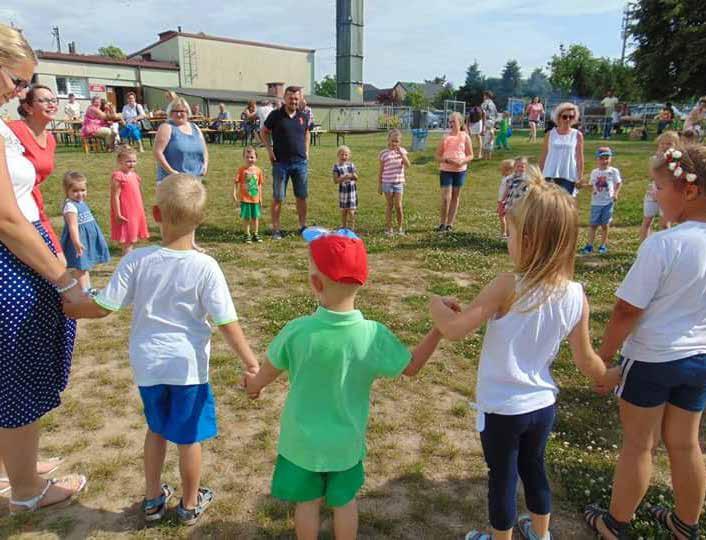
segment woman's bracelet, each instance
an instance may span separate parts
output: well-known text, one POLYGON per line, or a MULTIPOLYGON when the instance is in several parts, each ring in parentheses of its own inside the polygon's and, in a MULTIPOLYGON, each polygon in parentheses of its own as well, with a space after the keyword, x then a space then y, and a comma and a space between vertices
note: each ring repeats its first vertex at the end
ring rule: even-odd
POLYGON ((67 285, 63 287, 56 287, 56 291, 60 294, 63 294, 77 285, 78 285, 78 281, 76 278, 72 278, 68 285, 67 285))

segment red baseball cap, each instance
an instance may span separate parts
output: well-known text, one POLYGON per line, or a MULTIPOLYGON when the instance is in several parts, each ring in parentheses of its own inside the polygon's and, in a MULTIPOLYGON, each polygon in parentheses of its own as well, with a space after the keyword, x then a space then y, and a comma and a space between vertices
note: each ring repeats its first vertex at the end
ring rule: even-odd
POLYGON ((364 242, 360 239, 337 234, 324 234, 313 240, 309 244, 311 256, 320 272, 335 282, 364 285, 368 277, 367 254, 364 242))

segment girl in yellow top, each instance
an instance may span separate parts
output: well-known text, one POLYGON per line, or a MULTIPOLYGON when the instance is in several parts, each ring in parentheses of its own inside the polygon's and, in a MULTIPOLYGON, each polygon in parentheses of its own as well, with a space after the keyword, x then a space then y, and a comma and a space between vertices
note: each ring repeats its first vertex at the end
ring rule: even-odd
POLYGON ((234 183, 233 197, 236 204, 240 201, 240 217, 245 221, 245 243, 263 242, 259 235, 259 219, 261 215, 262 187, 264 180, 264 172, 256 165, 257 159, 257 150, 252 146, 248 146, 242 151, 246 164, 238 169, 234 183))

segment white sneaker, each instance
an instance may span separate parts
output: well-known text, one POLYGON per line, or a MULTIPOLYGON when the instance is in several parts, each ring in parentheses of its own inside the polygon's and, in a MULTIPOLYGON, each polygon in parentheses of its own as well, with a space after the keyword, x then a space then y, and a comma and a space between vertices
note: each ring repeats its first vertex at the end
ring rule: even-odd
POLYGON ((394 236, 394 231, 391 229, 387 229, 384 234, 385 234, 386 237, 390 237, 394 236))
POLYGON ((404 229, 400 228, 397 233, 397 234, 401 236, 405 236, 406 235, 406 231, 405 233, 404 229))

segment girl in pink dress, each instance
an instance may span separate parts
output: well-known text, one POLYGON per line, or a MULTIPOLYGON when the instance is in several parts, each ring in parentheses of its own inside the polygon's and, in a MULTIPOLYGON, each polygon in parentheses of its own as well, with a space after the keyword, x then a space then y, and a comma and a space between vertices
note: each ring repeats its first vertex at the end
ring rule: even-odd
POLYGON ((136 173, 137 155, 134 149, 128 146, 120 148, 117 153, 117 159, 119 170, 114 171, 111 178, 111 239, 120 244, 124 255, 130 252, 137 240, 149 238, 149 234, 143 204, 140 185, 142 180, 136 173))

